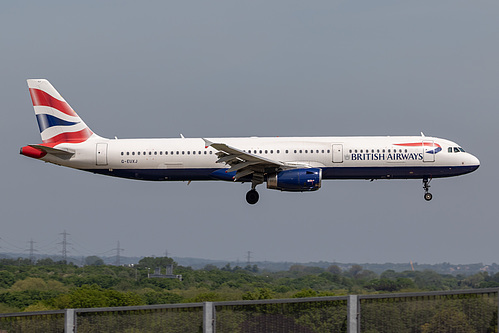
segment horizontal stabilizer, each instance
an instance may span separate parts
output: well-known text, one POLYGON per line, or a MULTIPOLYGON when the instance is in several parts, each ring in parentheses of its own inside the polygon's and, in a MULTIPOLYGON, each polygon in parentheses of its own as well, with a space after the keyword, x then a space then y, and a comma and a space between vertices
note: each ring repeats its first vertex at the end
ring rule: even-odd
POLYGON ((68 158, 74 155, 74 151, 63 149, 54 148, 41 145, 32 144, 28 146, 44 151, 48 154, 50 154, 55 155, 61 158, 65 158, 64 157, 68 158))

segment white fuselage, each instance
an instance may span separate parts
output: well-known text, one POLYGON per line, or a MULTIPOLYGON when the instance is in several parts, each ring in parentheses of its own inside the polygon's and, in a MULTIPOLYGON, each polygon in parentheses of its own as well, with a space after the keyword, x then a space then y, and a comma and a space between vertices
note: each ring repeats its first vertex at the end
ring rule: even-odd
MULTIPOLYGON (((465 152, 455 143, 448 140, 432 137, 412 136, 398 137, 289 137, 209 138, 213 142, 220 142, 260 157, 306 168, 321 168, 323 179, 396 179, 449 177, 472 172, 479 166, 479 160, 471 154, 465 152)), ((43 157, 44 161, 79 169, 119 177, 146 180, 232 180, 233 176, 224 172, 229 167, 217 162, 217 149, 205 146, 204 138, 144 139, 107 139, 94 136, 85 142, 76 144, 62 143, 54 147, 76 152, 71 158, 65 159, 49 154, 43 157)))

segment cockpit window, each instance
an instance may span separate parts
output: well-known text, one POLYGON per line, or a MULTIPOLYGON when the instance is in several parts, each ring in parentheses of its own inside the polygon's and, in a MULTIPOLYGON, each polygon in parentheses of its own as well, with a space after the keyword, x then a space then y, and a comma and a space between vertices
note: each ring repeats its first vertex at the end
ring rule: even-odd
POLYGON ((465 152, 465 150, 463 148, 459 147, 449 147, 448 150, 449 153, 454 153, 465 152))

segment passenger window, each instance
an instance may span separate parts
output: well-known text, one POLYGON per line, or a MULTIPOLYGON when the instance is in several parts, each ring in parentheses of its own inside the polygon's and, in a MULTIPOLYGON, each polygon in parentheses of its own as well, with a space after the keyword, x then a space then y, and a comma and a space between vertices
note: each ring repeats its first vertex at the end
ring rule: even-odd
POLYGON ((135 155, 135 152, 132 152, 132 155, 135 155))
POLYGON ((265 150, 265 154, 269 153, 268 152, 268 150, 265 150))
POLYGON ((187 151, 187 154, 190 155, 190 151, 187 151))
POLYGON ((205 156, 207 153, 207 151, 204 151, 205 156))
POLYGON ((295 155, 297 152, 297 150, 294 150, 295 155))
POLYGON ((300 155, 302 152, 302 150, 299 150, 300 155))
POLYGON ((165 155, 168 155, 168 151, 165 151, 165 155))
POLYGON ((124 154, 124 152, 121 152, 122 157, 124 154))
POLYGON ((154 155, 157 155, 157 151, 156 152, 155 150, 154 155))
POLYGON ((273 150, 270 150, 270 154, 273 154, 273 150))
POLYGON ((322 153, 324 153, 324 150, 322 150, 322 153))
POLYGON ((136 153, 139 155, 140 155, 140 152, 136 153))
POLYGON ((305 153, 308 153, 308 150, 305 150, 305 153))
POLYGON ((176 154, 179 155, 179 151, 176 151, 176 154))
POLYGON ((164 154, 162 153, 164 152, 160 151, 160 155, 164 154))
POLYGON ((287 150, 285 150, 285 153, 288 154, 290 152, 287 150))
POLYGON ((327 151, 328 155, 330 152, 329 148, 327 151))
POLYGON ((209 154, 212 154, 214 152, 210 151, 209 154))
POLYGON ((280 152, 280 150, 277 150, 276 153, 279 154, 280 152))

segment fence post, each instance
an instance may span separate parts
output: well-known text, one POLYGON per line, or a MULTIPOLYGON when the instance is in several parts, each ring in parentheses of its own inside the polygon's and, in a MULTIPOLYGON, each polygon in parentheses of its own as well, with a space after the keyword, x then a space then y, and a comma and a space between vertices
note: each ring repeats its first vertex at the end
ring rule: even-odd
POLYGON ((64 332, 67 333, 76 333, 75 318, 75 310, 73 309, 66 309, 65 312, 65 317, 64 332))
POLYGON ((214 307, 212 302, 204 302, 203 305, 203 332, 206 333, 214 333, 214 307))
POLYGON ((359 332, 358 312, 358 295, 350 295, 348 296, 347 307, 348 307, 347 318, 348 325, 347 330, 348 333, 355 333, 359 332))

